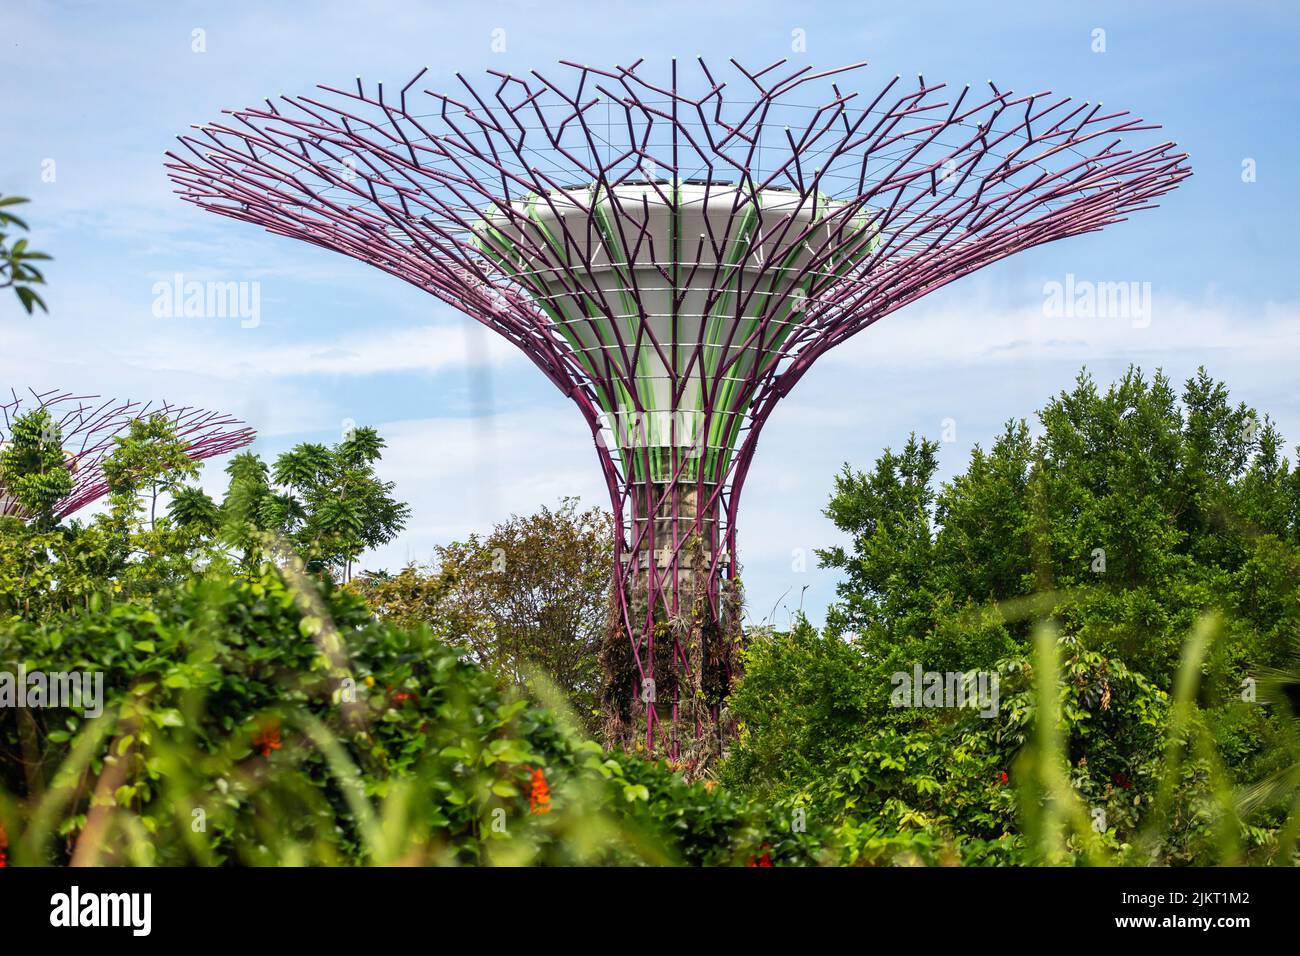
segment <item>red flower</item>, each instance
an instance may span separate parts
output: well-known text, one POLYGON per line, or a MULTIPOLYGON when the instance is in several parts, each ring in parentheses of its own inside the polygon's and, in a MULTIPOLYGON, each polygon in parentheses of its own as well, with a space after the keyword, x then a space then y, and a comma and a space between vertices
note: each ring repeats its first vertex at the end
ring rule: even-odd
POLYGON ((1000 771, 995 778, 998 785, 1006 785, 1009 781, 1009 777, 1006 771, 1000 771))
POLYGON ((1133 785, 1132 783, 1123 772, 1116 772, 1112 778, 1113 783, 1117 786, 1125 790, 1132 789, 1133 785))
POLYGON ((773 866, 768 850, 769 850, 772 844, 764 842, 760 848, 765 851, 760 856, 756 857, 751 856, 747 864, 748 867, 755 867, 760 868, 773 866))
POLYGON ((531 771, 531 787, 529 796, 530 806, 530 812, 536 814, 545 814, 551 811, 551 798, 548 784, 541 767, 531 771))
POLYGON ((258 749, 263 757, 268 757, 272 751, 281 749, 280 726, 278 718, 272 718, 260 723, 257 732, 253 735, 252 742, 254 747, 258 749))
POLYGON ((412 699, 414 695, 407 691, 398 691, 393 694, 391 698, 393 702, 403 702, 412 699))
POLYGON ((0 824, 0 869, 8 866, 6 853, 7 845, 7 836, 3 824, 0 824))

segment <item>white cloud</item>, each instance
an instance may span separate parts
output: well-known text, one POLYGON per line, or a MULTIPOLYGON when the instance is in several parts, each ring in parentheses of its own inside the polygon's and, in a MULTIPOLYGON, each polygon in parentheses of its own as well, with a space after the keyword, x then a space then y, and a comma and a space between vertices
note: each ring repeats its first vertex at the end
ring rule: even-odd
POLYGON ((411 522, 399 541, 369 556, 363 562, 366 567, 396 567, 413 558, 428 561, 434 545, 485 531, 514 514, 530 514, 543 506, 554 507, 562 496, 580 496, 586 505, 609 506, 592 438, 576 409, 530 409, 477 418, 436 418, 391 422, 378 426, 388 444, 380 470, 382 477, 395 482, 398 497, 412 504, 411 522))
POLYGON ((1300 358, 1300 303, 1279 303, 1254 311, 1240 304, 1211 300, 1193 301, 1165 296, 1154 292, 1149 323, 1129 318, 1053 318, 1045 315, 1041 299, 1010 309, 985 297, 967 297, 935 306, 923 302, 888 316, 827 354, 823 361, 834 364, 913 365, 1015 363, 1029 360, 1089 362, 1104 358, 1128 356, 1143 366, 1159 364, 1163 358, 1192 350, 1204 354, 1223 352, 1280 362, 1300 358))
MULTIPOLYGON (((351 333, 332 339, 307 340, 300 343, 260 346, 255 335, 229 337, 196 349, 188 336, 164 339, 123 350, 117 358, 145 369, 199 372, 237 380, 282 379, 321 375, 357 376, 399 372, 436 372, 450 368, 526 361, 514 347, 500 337, 477 330, 464 321, 434 326, 388 329, 372 333, 351 333)), ((176 319, 167 321, 182 323, 188 320, 176 319)))

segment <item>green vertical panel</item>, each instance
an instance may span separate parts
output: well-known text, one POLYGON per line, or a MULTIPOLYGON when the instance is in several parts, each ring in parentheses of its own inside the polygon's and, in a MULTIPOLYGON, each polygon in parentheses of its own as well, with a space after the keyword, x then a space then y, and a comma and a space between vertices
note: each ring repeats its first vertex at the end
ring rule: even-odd
MULTIPOLYGON (((730 373, 713 395, 713 417, 701 439, 705 445, 699 458, 674 463, 681 449, 658 444, 670 438, 662 432, 655 413, 684 411, 702 417, 702 399, 691 409, 659 408, 654 392, 658 358, 648 345, 637 351, 634 369, 627 369, 618 356, 612 319, 603 315, 593 289, 563 294, 557 283, 538 276, 536 283, 547 291, 539 305, 574 351, 581 366, 596 383, 602 376, 598 357, 588 355, 577 323, 587 323, 595 337, 594 347, 632 382, 631 390, 617 375, 610 391, 597 386, 597 405, 614 420, 617 451, 625 474, 632 481, 664 480, 678 463, 684 480, 695 480, 701 467, 710 478, 721 477, 733 452, 750 402, 730 373), (623 446, 625 413, 639 405, 644 409, 645 454, 623 446)), ((737 229, 724 254, 721 270, 726 272, 722 292, 700 320, 703 353, 700 365, 701 388, 729 358, 722 346, 733 326, 739 325, 731 343, 742 342, 758 328, 763 313, 774 299, 782 300, 770 319, 771 336, 753 360, 756 367, 791 334, 791 322, 798 301, 792 294, 801 289, 805 303, 818 277, 810 276, 795 285, 793 277, 799 256, 807 249, 807 242, 794 245, 754 292, 749 309, 740 310, 739 303, 745 291, 745 261, 752 250, 762 199, 761 193, 743 209, 737 229)), ((620 241, 614 221, 613 197, 589 186, 594 228, 607 251, 628 346, 636 343, 644 310, 631 291, 634 263, 620 241)), ((679 183, 673 182, 668 208, 671 281, 667 296, 672 341, 661 343, 670 353, 668 392, 675 391, 673 379, 683 375, 682 358, 679 341, 680 233, 685 195, 679 183)), ((482 237, 475 235, 473 245, 508 274, 520 277, 519 247, 485 215, 482 237)), ((533 193, 525 198, 528 221, 560 263, 567 262, 563 242, 543 223, 541 197, 533 193)), ((878 236, 824 270, 831 276, 844 277, 878 246, 878 236)), ((813 197, 812 225, 822 222, 834 203, 820 192, 813 197)), ((854 217, 851 226, 864 230, 871 219, 866 212, 854 217)))

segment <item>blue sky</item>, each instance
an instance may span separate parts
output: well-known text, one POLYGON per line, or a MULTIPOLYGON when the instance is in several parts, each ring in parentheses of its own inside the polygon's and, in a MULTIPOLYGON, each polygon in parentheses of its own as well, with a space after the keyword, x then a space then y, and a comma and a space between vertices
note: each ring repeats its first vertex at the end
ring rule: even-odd
MULTIPOLYGON (((646 57, 648 69, 674 55, 762 65, 783 57, 822 68, 866 60, 855 81, 870 93, 896 73, 959 85, 991 79, 1018 92, 1046 90, 1121 107, 1158 123, 1190 154, 1195 175, 1153 210, 1098 234, 1055 243, 992 266, 896 313, 820 361, 765 427, 740 510, 740 549, 753 617, 784 621, 799 601, 816 621, 833 598, 834 575, 817 569, 810 551, 839 539, 821 512, 841 463, 863 467, 914 431, 939 439, 949 418, 954 429, 940 451, 945 476, 961 469, 974 443, 988 444, 1006 418, 1030 414, 1086 365, 1104 382, 1134 363, 1184 379, 1203 363, 1243 400, 1273 415, 1292 444, 1300 439, 1300 399, 1294 387, 1300 350, 1300 277, 1292 235, 1300 203, 1296 180, 1300 15, 1283 3, 898 4, 690 3, 64 3, 10 0, 0 12, 0 68, 8 94, 0 100, 0 192, 30 196, 34 245, 51 253, 48 317, 26 318, 11 297, 0 299, 0 383, 198 404, 236 413, 260 430, 258 449, 270 456, 299 441, 336 439, 347 420, 377 425, 391 443, 384 470, 415 510, 401 541, 363 560, 371 568, 429 559, 433 546, 575 492, 594 505, 607 503, 588 433, 579 415, 527 362, 473 323, 415 289, 347 258, 197 211, 173 197, 161 163, 175 135, 228 109, 362 76, 399 85, 424 65, 429 88, 445 87, 454 72, 550 70, 559 59, 606 65, 646 57), (179 273, 187 279, 258 282, 261 324, 249 329, 233 318, 157 318, 153 287, 179 273), (1151 283, 1151 321, 1046 317, 1043 286, 1072 274, 1085 281, 1151 283), (806 53, 790 49, 796 29, 806 35, 806 53), (495 30, 504 30, 505 52, 491 50, 495 30), (1097 29, 1105 30, 1105 52, 1094 52, 1097 29), (196 28, 207 49, 192 50, 196 28)), ((221 487, 215 466, 204 481, 221 487)))

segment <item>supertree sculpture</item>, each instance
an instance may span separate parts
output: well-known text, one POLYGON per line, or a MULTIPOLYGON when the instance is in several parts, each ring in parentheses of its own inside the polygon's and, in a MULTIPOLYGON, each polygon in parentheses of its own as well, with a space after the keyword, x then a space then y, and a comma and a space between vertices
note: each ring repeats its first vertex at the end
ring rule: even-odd
POLYGON ((819 356, 880 318, 959 277, 1025 248, 1117 223, 1173 188, 1191 172, 1172 144, 1128 145, 1129 135, 1155 128, 1128 114, 1044 92, 1029 94, 890 79, 875 96, 840 89, 845 77, 864 64, 822 72, 778 63, 753 71, 732 60, 725 76, 699 60, 688 79, 675 62, 652 77, 642 63, 602 69, 565 62, 559 77, 496 73, 475 85, 457 74, 454 93, 422 89, 423 70, 397 90, 363 82, 234 111, 184 137, 166 165, 181 197, 208 210, 353 256, 415 285, 513 341, 579 409, 591 428, 616 518, 610 638, 604 651, 606 737, 627 743, 639 727, 647 748, 691 761, 708 758, 723 737, 721 707, 734 673, 740 599, 736 543, 738 503, 763 423, 819 356))
MULTIPOLYGON (((0 398, 0 449, 7 441, 15 421, 23 413, 42 408, 48 410, 73 479, 73 490, 59 501, 53 512, 55 518, 63 518, 104 496, 109 490, 102 470, 103 459, 115 448, 114 438, 125 435, 134 421, 159 415, 165 418, 185 444, 188 457, 196 461, 228 453, 253 443, 257 433, 229 415, 175 404, 111 400, 53 390, 41 392, 29 390, 24 395, 10 388, 8 400, 0 398)), ((0 516, 27 518, 17 503, 0 484, 0 516)))

